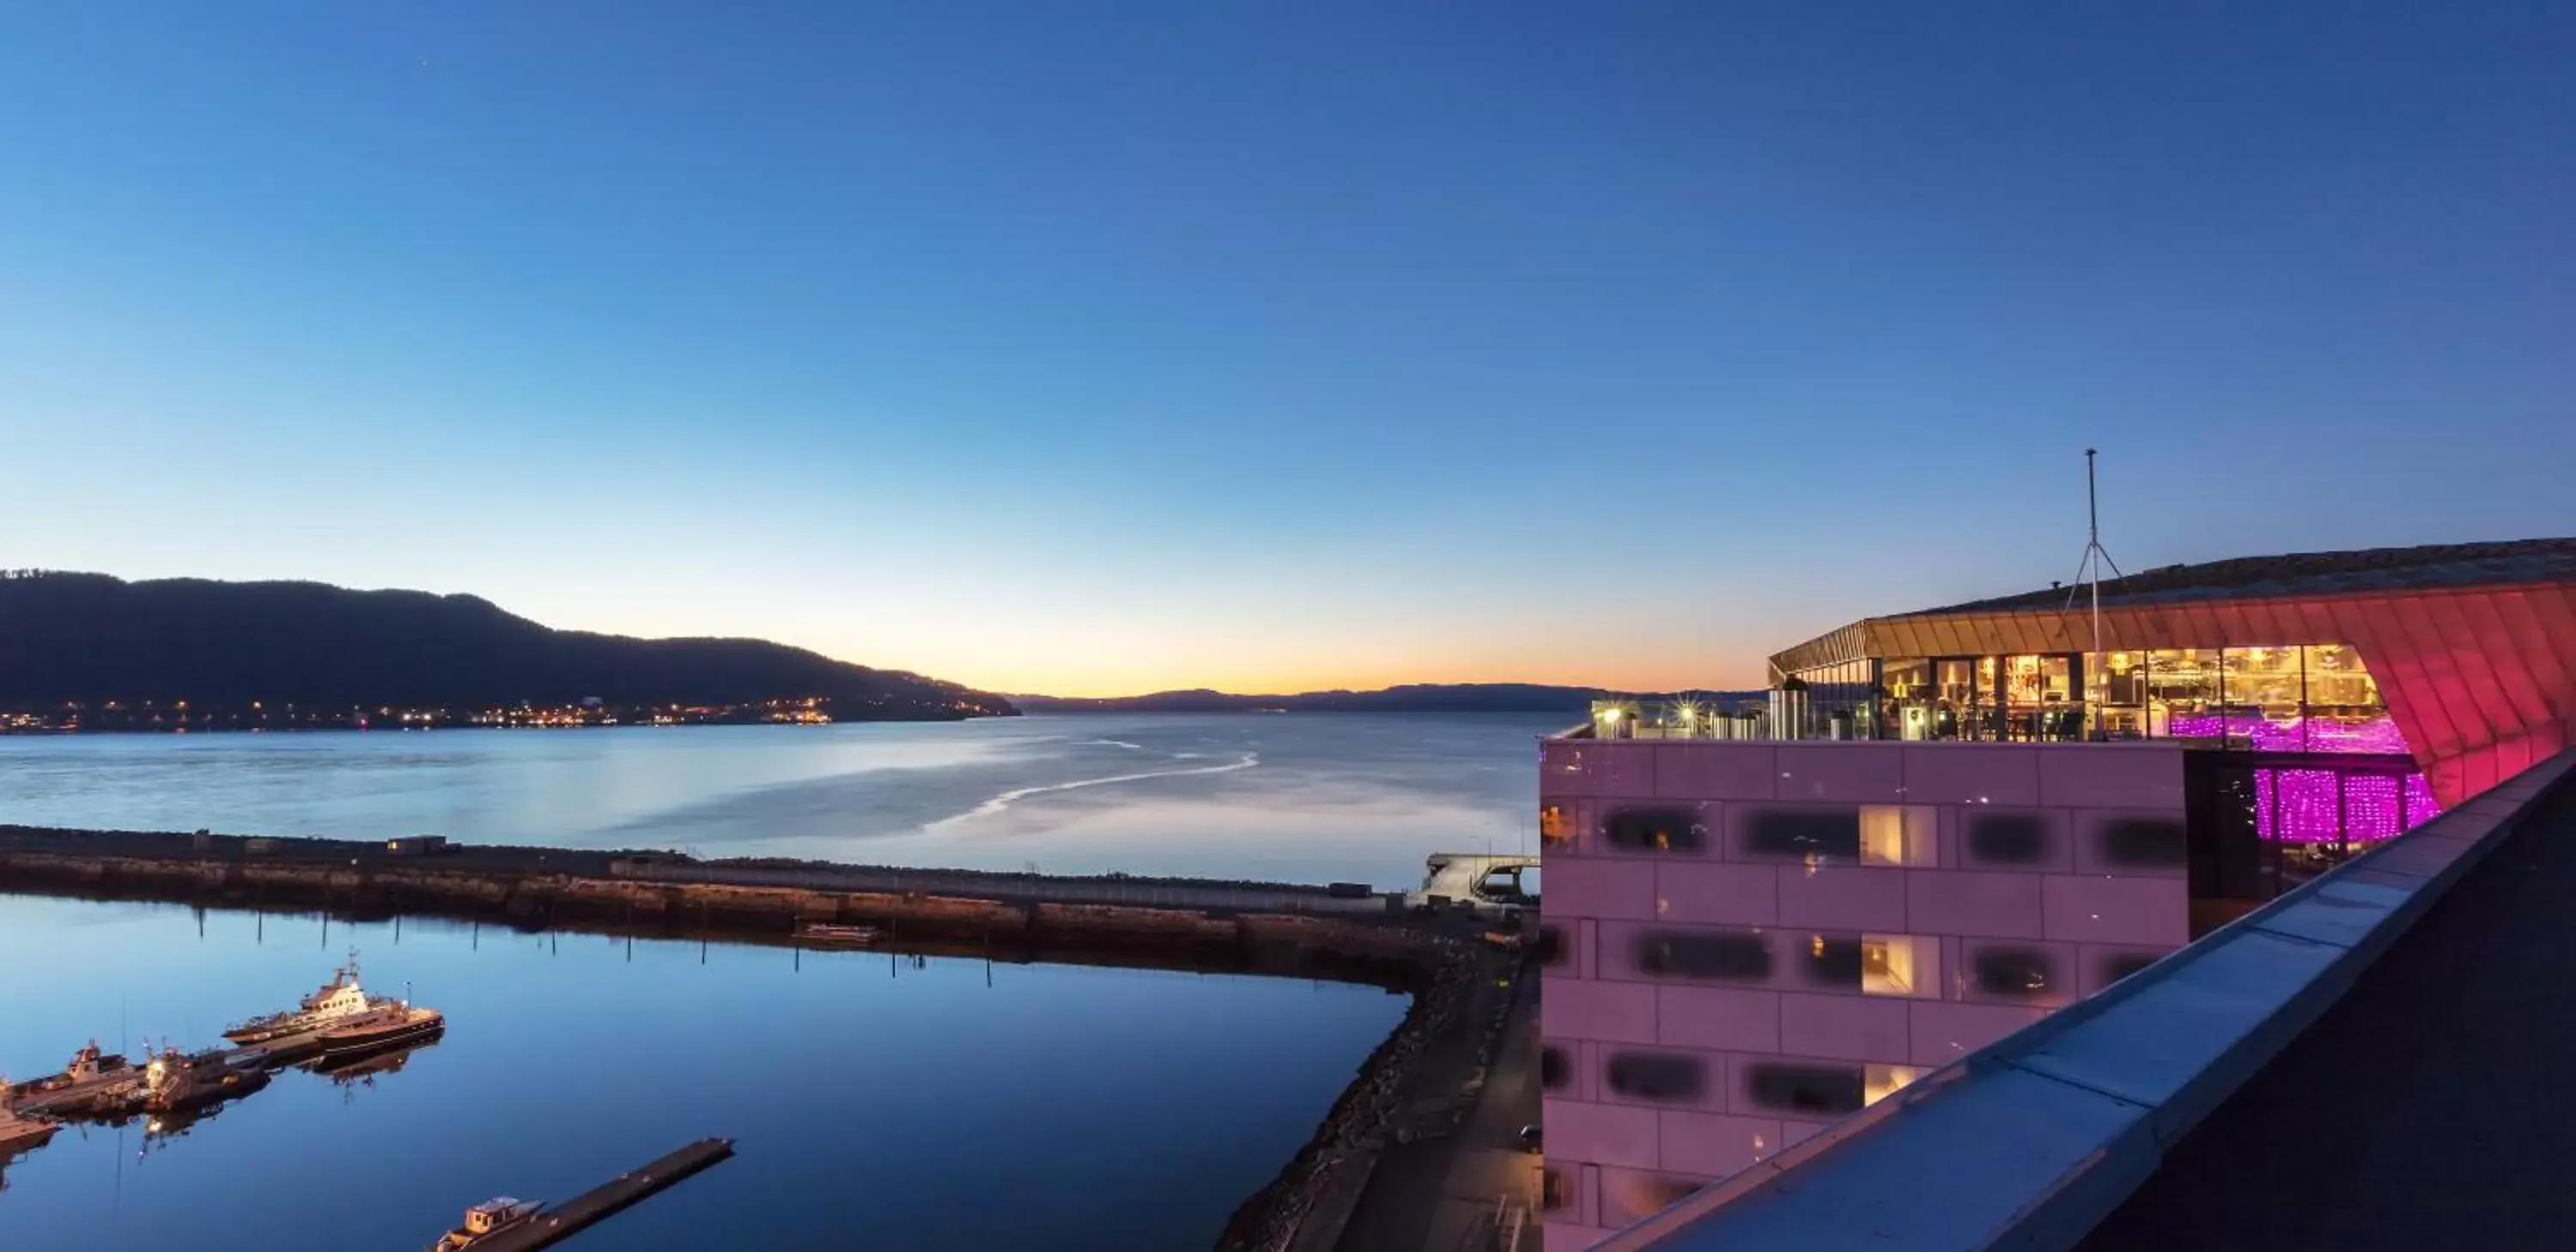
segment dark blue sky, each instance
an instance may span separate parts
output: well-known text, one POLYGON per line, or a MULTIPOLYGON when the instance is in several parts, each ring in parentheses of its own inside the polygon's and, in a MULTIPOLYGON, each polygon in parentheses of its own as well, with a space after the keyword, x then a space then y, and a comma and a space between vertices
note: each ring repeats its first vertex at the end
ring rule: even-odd
POLYGON ((1003 689, 1086 692, 1515 677, 1639 686, 1751 683, 1765 653, 1857 616, 2024 589, 2071 575, 2082 548, 2081 449, 2103 448, 2107 543, 2129 567, 2266 551, 2575 533, 2576 9, 2539 5, 1219 4, 35 4, 0 17, 0 563, 473 590, 549 623, 639 633, 752 633, 1003 689))

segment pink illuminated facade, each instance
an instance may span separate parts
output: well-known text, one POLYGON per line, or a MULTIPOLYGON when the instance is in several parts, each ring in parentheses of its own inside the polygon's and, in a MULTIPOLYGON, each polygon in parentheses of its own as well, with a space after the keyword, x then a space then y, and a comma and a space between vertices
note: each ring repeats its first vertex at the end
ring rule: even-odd
POLYGON ((1580 1248, 2145 964, 2236 915, 2576 742, 2576 539, 2267 557, 2157 570, 2101 584, 2100 634, 2062 589, 1856 623, 1774 656, 1768 697, 1602 701, 1591 723, 1543 744, 1541 800, 1547 879, 1543 926, 1553 945, 1543 978, 1549 1250, 1580 1248))
POLYGON ((1581 1247, 2172 950, 2187 940, 2182 750, 2178 745, 1656 741, 1558 738, 1542 746, 1542 808, 1547 877, 1543 923, 1556 943, 1542 978, 1549 1250, 1581 1247))

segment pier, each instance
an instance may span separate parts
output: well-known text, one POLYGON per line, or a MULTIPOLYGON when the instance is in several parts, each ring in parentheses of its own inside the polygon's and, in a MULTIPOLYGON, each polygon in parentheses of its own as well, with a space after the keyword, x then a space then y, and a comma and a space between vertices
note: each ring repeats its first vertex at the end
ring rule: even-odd
POLYGON ((552 1246, 603 1220, 732 1156, 732 1139, 710 1138, 692 1143, 558 1205, 541 1211, 526 1223, 507 1227, 474 1243, 477 1252, 531 1252, 552 1246))
POLYGON ((1405 1019, 1365 1060, 1307 1144, 1232 1216, 1217 1245, 1228 1252, 1282 1252, 1332 1246, 1383 1150, 1430 1107, 1455 1120, 1471 1102, 1456 1057, 1475 1057, 1466 1085, 1476 1086, 1501 1030, 1490 992, 1522 966, 1522 957, 1480 941, 1488 923, 1460 913, 1412 913, 1399 895, 1353 886, 1100 876, 1076 877, 769 860, 702 860, 674 853, 453 845, 440 840, 368 841, 0 826, 0 891, 190 904, 209 908, 364 919, 430 916, 537 932, 569 931, 800 947, 799 928, 814 923, 879 929, 878 951, 1245 973, 1369 984, 1412 996, 1405 1019))
POLYGON ((1099 875, 1066 876, 762 859, 702 860, 676 853, 466 845, 418 839, 375 841, 0 826, 0 889, 124 892, 143 898, 263 908, 495 917, 541 927, 562 919, 667 921, 732 929, 789 931, 806 922, 877 924, 898 936, 1036 934, 1165 945, 1172 941, 1223 942, 1242 937, 1236 919, 1263 917, 1407 927, 1398 896, 1354 884, 1318 885, 1099 875))

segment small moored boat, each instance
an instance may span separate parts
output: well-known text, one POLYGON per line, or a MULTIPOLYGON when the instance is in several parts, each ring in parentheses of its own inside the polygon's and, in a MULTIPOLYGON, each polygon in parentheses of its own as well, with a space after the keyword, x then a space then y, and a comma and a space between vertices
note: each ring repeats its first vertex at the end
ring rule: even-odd
POLYGON ((795 932, 800 940, 818 943, 861 945, 874 944, 881 936, 875 927, 819 923, 806 923, 795 932))
POLYGON ((94 1039, 75 1054, 69 1066, 55 1075, 13 1085, 0 1082, 0 1101, 15 1100, 22 1112, 47 1114, 83 1111, 94 1107, 113 1106, 141 1089, 146 1075, 121 1055, 102 1053, 94 1039))
POLYGON ((174 1048, 166 1048, 145 1066, 145 1085, 140 1103, 145 1112, 163 1114, 187 1111, 250 1094, 267 1085, 271 1076, 252 1059, 216 1050, 184 1055, 174 1048))
POLYGON ((360 985, 357 953, 353 948, 346 965, 334 971, 332 979, 301 999, 297 1009, 264 1015, 239 1024, 224 1032, 224 1037, 237 1044, 250 1045, 317 1030, 368 1013, 392 1007, 396 1002, 369 996, 360 985))
POLYGON ((426 1042, 443 1034, 444 1018, 438 1010, 405 1006, 370 1014, 323 1033, 316 1039, 324 1060, 337 1060, 426 1042))
POLYGON ((466 1210, 463 1225, 444 1234, 429 1252, 461 1252, 496 1234, 524 1225, 533 1219, 542 1207, 539 1203, 502 1195, 466 1210))

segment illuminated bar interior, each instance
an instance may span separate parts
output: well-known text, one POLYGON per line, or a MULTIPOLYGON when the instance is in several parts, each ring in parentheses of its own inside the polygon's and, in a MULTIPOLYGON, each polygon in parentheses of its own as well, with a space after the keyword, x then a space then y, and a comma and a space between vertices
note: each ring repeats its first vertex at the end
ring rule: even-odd
POLYGON ((1996 742, 2173 739, 2192 749, 2196 813, 2195 896, 2239 902, 2267 899, 2440 811, 2359 652, 2344 644, 2009 655, 1869 658, 1795 671, 1762 697, 1600 701, 1589 733, 1604 738, 1725 739, 1871 739, 1996 742))

